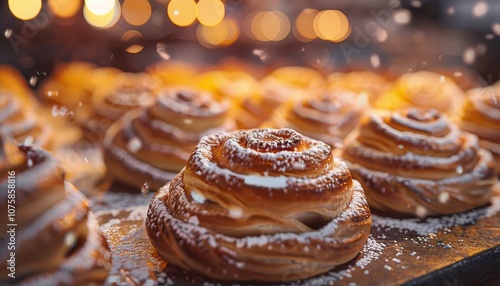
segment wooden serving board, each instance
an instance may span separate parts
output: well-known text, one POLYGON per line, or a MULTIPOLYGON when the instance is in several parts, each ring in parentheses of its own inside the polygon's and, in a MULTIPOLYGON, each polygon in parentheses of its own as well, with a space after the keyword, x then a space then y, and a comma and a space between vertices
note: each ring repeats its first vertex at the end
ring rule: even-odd
MULTIPOLYGON (((358 258, 328 273, 305 280, 288 283, 294 285, 442 285, 450 286, 469 285, 500 285, 500 187, 495 189, 491 205, 467 212, 439 218, 420 219, 397 219, 374 215, 370 238, 358 258)), ((107 281, 107 285, 220 285, 184 271, 163 261, 156 253, 147 236, 143 224, 152 194, 147 195, 115 192, 125 190, 118 186, 111 186, 111 192, 92 193, 93 208, 112 252, 113 268, 107 281)))

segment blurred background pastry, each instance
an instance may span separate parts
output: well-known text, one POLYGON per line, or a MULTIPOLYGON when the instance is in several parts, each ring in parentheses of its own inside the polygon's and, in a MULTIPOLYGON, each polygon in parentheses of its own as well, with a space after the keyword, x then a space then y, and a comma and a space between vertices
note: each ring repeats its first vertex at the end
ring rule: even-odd
POLYGON ((335 148, 341 148, 343 140, 357 125, 361 117, 368 107, 368 100, 366 94, 357 94, 349 90, 337 88, 331 88, 323 92, 289 102, 274 112, 270 120, 264 123, 262 127, 279 128, 291 128, 307 136, 324 142, 335 148))
MULTIPOLYGON (((8 204, 16 207, 15 217, 1 216, 1 233, 6 234, 10 224, 15 224, 16 247, 15 252, 15 284, 20 285, 79 285, 102 284, 107 277, 111 264, 111 255, 94 216, 89 210, 89 201, 73 186, 64 180, 64 172, 59 163, 52 155, 40 148, 20 145, 2 137, 0 141, 0 189, 0 205, 4 210, 8 210, 8 204), (12 203, 12 193, 15 199, 12 203)), ((3 239, 1 243, 0 256, 2 260, 0 261, 2 280, 7 277, 7 260, 11 256, 7 246, 9 239, 3 239)))
POLYGON ((459 115, 459 125, 461 129, 473 133, 479 137, 479 145, 491 152, 496 160, 496 171, 500 176, 500 83, 495 84, 487 87, 471 89, 466 93, 467 97, 459 115))
POLYGON ((146 108, 131 112, 118 121, 108 130, 104 143, 104 159, 108 172, 115 180, 125 183, 138 190, 147 182, 151 189, 155 190, 171 179, 182 169, 200 138, 206 135, 233 130, 237 127, 229 115, 229 103, 216 101, 210 93, 187 87, 185 88, 171 88, 160 90, 154 103, 146 108))
POLYGON ((495 162, 490 152, 480 147, 478 138, 474 135, 461 130, 445 116, 435 110, 411 108, 405 110, 374 113, 365 117, 357 131, 349 138, 343 151, 342 158, 347 161, 354 178, 360 181, 365 191, 371 208, 392 215, 405 215, 423 217, 456 213, 487 205, 490 201, 492 186, 496 183, 495 162))
POLYGON ((378 98, 389 83, 389 80, 382 75, 373 71, 366 70, 362 71, 353 71, 344 73, 340 72, 336 72, 332 73, 327 76, 328 86, 331 88, 336 88, 353 91, 352 92, 366 96, 370 105, 374 105, 378 98))

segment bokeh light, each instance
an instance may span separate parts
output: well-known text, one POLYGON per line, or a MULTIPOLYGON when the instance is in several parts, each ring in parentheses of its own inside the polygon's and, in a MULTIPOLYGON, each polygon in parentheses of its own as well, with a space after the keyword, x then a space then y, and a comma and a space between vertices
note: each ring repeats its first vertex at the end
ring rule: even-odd
POLYGON ((245 24, 247 33, 251 34, 251 38, 261 41, 281 41, 289 34, 291 27, 290 21, 288 17, 283 13, 279 11, 262 11, 255 14, 248 15, 252 18, 247 20, 246 19, 245 24))
POLYGON ((314 9, 305 9, 298 15, 294 25, 294 33, 297 39, 304 42, 312 40, 318 37, 314 30, 314 20, 319 11, 314 9))
POLYGON ((217 25, 212 27, 205 26, 201 25, 197 27, 197 38, 200 43, 204 46, 209 47, 224 46, 228 46, 234 43, 238 39, 240 32, 237 24, 235 20, 231 19, 225 19, 217 25))
POLYGON ((88 11, 95 15, 100 15, 102 16, 107 15, 113 10, 116 5, 120 5, 114 0, 85 0, 85 7, 86 7, 88 11))
POLYGON ((8 5, 11 12, 16 18, 23 20, 30 20, 34 18, 38 15, 41 10, 42 6, 42 0, 8 0, 8 5))
POLYGON ((349 35, 351 30, 348 19, 341 11, 335 10, 325 10, 320 12, 315 16, 313 24, 313 28, 317 36, 322 39, 337 42, 343 41, 349 35))
POLYGON ((151 17, 152 13, 152 9, 150 4, 148 0, 125 0, 122 5, 121 10, 122 8, 122 15, 125 21, 131 25, 136 26, 140 26, 145 24, 151 17))
POLYGON ((92 26, 99 29, 106 29, 111 27, 115 25, 118 21, 121 15, 121 11, 120 6, 117 0, 112 9, 106 14, 102 15, 98 15, 89 10, 87 5, 84 6, 83 15, 87 22, 92 26))
POLYGON ((175 25, 180 26, 188 26, 192 24, 196 20, 197 14, 197 3, 193 0, 171 0, 168 5, 167 9, 167 13, 169 18, 175 25))
POLYGON ((197 4, 197 18, 200 23, 205 26, 214 26, 220 23, 224 19, 225 13, 225 7, 221 0, 199 0, 197 4))
POLYGON ((56 17, 63 18, 69 18, 74 16, 81 8, 82 0, 48 0, 47 4, 56 17))
MULTIPOLYGON (((142 33, 136 30, 128 30, 122 35, 121 40, 124 42, 136 42, 142 39, 143 37, 142 33)), ((133 44, 131 45, 125 49, 128 53, 132 53, 133 54, 141 52, 144 48, 144 46, 137 44, 133 44)))

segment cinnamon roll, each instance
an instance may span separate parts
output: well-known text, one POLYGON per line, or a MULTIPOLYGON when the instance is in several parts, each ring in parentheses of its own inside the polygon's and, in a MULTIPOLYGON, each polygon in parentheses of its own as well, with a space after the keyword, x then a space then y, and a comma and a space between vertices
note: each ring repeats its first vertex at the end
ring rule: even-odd
POLYGON ((452 114, 457 111, 462 103, 464 96, 463 91, 449 78, 439 74, 425 71, 418 71, 420 72, 408 73, 401 76, 379 97, 375 103, 375 107, 381 109, 388 109, 392 110, 403 109, 412 107, 427 108, 435 109, 443 113, 452 114))
POLYGON ((269 119, 273 112, 283 104, 289 101, 293 101, 309 95, 318 93, 323 91, 326 86, 326 80, 315 70, 303 67, 283 67, 277 69, 261 80, 259 91, 250 95, 249 97, 244 98, 238 103, 236 120, 239 128, 244 129, 256 128, 269 119))
POLYGON ((324 142, 333 147, 338 148, 342 147, 342 141, 357 125, 367 105, 361 97, 351 91, 338 89, 331 89, 318 95, 304 98, 298 101, 292 101, 288 103, 282 108, 277 110, 269 121, 263 124, 263 127, 278 128, 291 128, 307 136, 324 142))
POLYGON ((210 91, 213 94, 219 99, 229 99, 232 101, 238 101, 242 98, 245 98, 259 92, 259 82, 251 75, 243 71, 235 70, 215 70, 200 74, 198 78, 198 85, 201 89, 210 91))
POLYGON ((473 133, 479 137, 479 145, 492 153, 496 160, 496 173, 500 175, 500 89, 500 84, 498 83, 495 85, 484 88, 479 88, 473 89, 467 92, 467 97, 460 114, 459 125, 461 129, 473 133))
POLYGON ((104 86, 96 90, 92 96, 91 103, 76 109, 75 115, 75 119, 83 129, 85 136, 92 142, 98 143, 102 142, 106 131, 112 123, 117 120, 127 112, 136 109, 147 106, 153 103, 155 98, 154 91, 159 84, 151 77, 144 73, 124 73, 116 76, 114 85, 108 86, 104 86))
POLYGON ((223 102, 216 102, 209 93, 189 88, 173 88, 160 91, 158 96, 153 104, 146 108, 129 113, 110 128, 106 134, 104 145, 104 158, 108 171, 113 178, 134 187, 140 188, 146 181, 152 189, 157 189, 172 178, 182 169, 201 137, 205 135, 235 129, 234 121, 228 116, 228 105, 223 102))
POLYGON ((359 180, 364 188, 371 207, 387 213, 409 215, 423 217, 456 213, 486 205, 490 201, 491 189, 495 181, 494 174, 494 162, 491 154, 478 146, 478 139, 475 135, 462 131, 438 111, 412 108, 406 110, 373 114, 363 120, 358 131, 348 140, 342 156, 347 161, 355 179, 359 180))
POLYGON ((89 211, 88 201, 75 187, 64 181, 64 173, 58 161, 47 152, 39 148, 22 145, 18 146, 11 142, 0 139, 0 190, 0 207, 5 210, 15 207, 15 216, 0 216, 0 230, 2 234, 0 253, 0 271, 1 279, 8 279, 18 285, 77 285, 102 284, 108 275, 111 259, 109 250, 100 230, 96 219, 89 211), (10 280, 8 274, 15 270, 15 280, 10 280), (10 262, 11 251, 15 252, 15 262, 10 262), (11 244, 11 236, 15 236, 15 246, 11 244))
POLYGON ((326 272, 354 258, 362 248, 368 237, 371 224, 371 216, 363 191, 358 182, 354 181, 345 163, 333 157, 329 145, 303 136, 291 129, 258 129, 241 131, 231 134, 219 134, 202 138, 185 167, 169 184, 159 189, 150 204, 145 224, 149 238, 161 257, 170 262, 185 269, 219 280, 280 282, 295 277, 305 278, 326 272))
POLYGON ((170 61, 153 64, 147 67, 146 70, 149 74, 162 84, 162 86, 189 86, 193 85, 193 79, 197 78, 198 72, 198 68, 192 65, 188 64, 184 62, 176 61, 168 60, 170 61))
POLYGON ((342 73, 336 72, 328 75, 327 79, 330 88, 336 88, 348 90, 352 91, 363 96, 367 97, 369 103, 373 105, 386 87, 388 83, 387 79, 381 75, 377 73, 370 71, 352 71, 354 72, 342 73))
POLYGON ((21 143, 32 144, 47 148, 51 146, 51 141, 52 128, 44 119, 36 115, 35 111, 24 101, 8 91, 0 90, 0 133, 1 135, 10 137, 21 143))

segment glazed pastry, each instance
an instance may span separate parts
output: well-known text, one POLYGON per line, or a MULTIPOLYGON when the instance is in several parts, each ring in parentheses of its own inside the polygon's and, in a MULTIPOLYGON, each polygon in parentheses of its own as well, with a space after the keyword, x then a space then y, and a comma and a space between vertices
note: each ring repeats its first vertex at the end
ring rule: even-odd
POLYGON ((259 83, 253 76, 243 71, 235 70, 215 70, 200 74, 198 78, 198 87, 204 90, 208 90, 218 99, 228 99, 232 101, 238 101, 242 98, 245 98, 255 94, 259 93, 259 83))
POLYGON ((315 70, 303 67, 283 67, 274 71, 261 80, 260 92, 251 94, 250 97, 245 98, 238 103, 236 121, 240 129, 247 129, 259 127, 263 123, 270 118, 271 114, 280 106, 288 101, 293 101, 309 95, 318 93, 323 91, 326 85, 325 79, 315 70))
POLYGON ((20 98, 10 92, 6 91, 0 90, 0 135, 11 137, 20 143, 33 144, 47 148, 51 147, 51 139, 52 129, 48 123, 39 116, 36 115, 34 109, 20 98))
POLYGON ((90 78, 95 67, 93 64, 85 62, 72 62, 58 65, 54 69, 51 76, 42 82, 38 90, 41 99, 51 104, 65 107, 72 110, 81 104, 88 103, 90 99, 90 97, 86 90, 86 86, 88 85, 88 79, 90 78))
POLYGON ((117 180, 139 189, 146 182, 155 190, 174 177, 184 166, 194 148, 202 136, 219 132, 233 130, 235 125, 228 115, 228 105, 214 100, 210 94, 189 88, 173 88, 160 91, 154 104, 146 108, 129 113, 110 128, 106 134, 104 145, 104 159, 109 173, 117 180))
POLYGON ((401 76, 379 97, 374 106, 379 109, 387 109, 394 110, 403 109, 411 107, 432 108, 444 113, 451 114, 458 111, 458 109, 462 103, 464 96, 463 91, 450 79, 442 75, 425 71, 421 71, 413 73, 408 73, 401 76))
MULTIPOLYGON (((64 181, 64 173, 58 161, 47 152, 39 148, 22 145, 18 146, 9 141, 1 140, 0 160, 0 206, 4 211, 15 206, 15 216, 8 217, 7 213, 0 217, 0 229, 4 235, 14 229, 16 238, 15 255, 15 285, 78 285, 103 284, 110 269, 111 258, 109 250, 93 214, 89 212, 88 201, 75 187, 64 181)), ((9 239, 3 239, 0 244, 0 271, 1 279, 5 279, 10 271, 7 262, 13 250, 8 248, 9 239)))
POLYGON ((198 72, 196 67, 192 65, 182 62, 177 62, 169 60, 170 61, 155 64, 151 65, 146 68, 146 71, 164 86, 192 86, 195 81, 194 79, 198 76, 198 72))
POLYGON ((410 109, 393 112, 381 112, 367 117, 363 120, 357 133, 353 133, 352 138, 348 139, 342 157, 347 161, 355 179, 359 180, 364 188, 371 207, 389 214, 399 214, 423 217, 456 213, 486 205, 490 201, 491 189, 495 181, 494 174, 494 163, 491 153, 479 147, 477 136, 463 131, 436 110, 410 109))
POLYGON ((495 85, 484 88, 478 88, 468 91, 466 100, 460 114, 459 125, 461 129, 476 134, 479 138, 479 143, 481 147, 490 151, 496 160, 496 173, 500 175, 500 90, 500 82, 495 85))
POLYGON ((371 71, 352 71, 354 72, 342 73, 336 72, 329 75, 327 79, 330 88, 338 88, 352 91, 358 94, 364 95, 368 98, 368 102, 373 106, 377 99, 383 91, 388 83, 386 79, 383 76, 371 71))
POLYGON ((257 129, 240 131, 236 133, 207 136, 201 139, 186 166, 171 183, 159 189, 150 204, 145 224, 149 238, 161 257, 178 266, 217 280, 242 281, 284 282, 293 278, 305 278, 326 272, 354 258, 362 248, 368 237, 371 224, 371 216, 363 191, 358 182, 353 180, 346 164, 333 157, 329 145, 303 136, 291 129, 257 129))
POLYGON ((263 127, 278 128, 291 128, 307 136, 324 142, 335 148, 341 148, 343 140, 357 125, 367 104, 363 102, 358 101, 362 98, 349 90, 331 89, 318 95, 305 98, 287 103, 281 109, 277 110, 269 121, 263 124, 263 127))
POLYGON ((76 109, 75 115, 75 119, 82 127, 86 138, 95 143, 100 143, 103 139, 106 131, 110 125, 129 111, 150 105, 154 102, 154 89, 158 87, 158 83, 151 77, 144 73, 123 73, 115 77, 115 84, 102 87, 96 90, 92 96, 91 103, 76 109))

